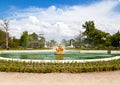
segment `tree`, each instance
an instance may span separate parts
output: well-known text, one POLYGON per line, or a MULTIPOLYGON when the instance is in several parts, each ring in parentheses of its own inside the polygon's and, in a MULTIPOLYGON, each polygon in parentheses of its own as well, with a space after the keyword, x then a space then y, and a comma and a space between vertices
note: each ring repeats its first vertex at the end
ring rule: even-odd
POLYGON ((88 44, 88 46, 93 44, 93 38, 94 40, 95 31, 94 33, 95 29, 94 22, 92 21, 86 21, 85 24, 82 25, 82 26, 85 30, 83 33, 84 36, 86 36, 86 39, 84 39, 88 42, 85 44, 88 44))
POLYGON ((56 45, 58 43, 54 40, 51 40, 50 43, 50 47, 52 47, 56 45))
POLYGON ((62 46, 63 44, 66 48, 67 44, 67 40, 66 39, 62 39, 61 44, 62 42, 62 46))
POLYGON ((86 23, 82 25, 85 30, 83 33, 85 37, 86 36, 85 40, 89 43, 87 44, 93 47, 102 47, 100 46, 104 47, 106 39, 109 34, 109 33, 102 32, 102 31, 97 29, 95 26, 93 21, 86 21, 88 22, 84 22, 86 23))
POLYGON ((46 41, 46 47, 49 48, 54 48, 52 47, 56 46, 57 42, 54 40, 49 40, 51 41, 46 41))
POLYGON ((35 33, 33 33, 29 35, 30 40, 38 40, 38 35, 35 33))
POLYGON ((20 44, 22 47, 27 48, 29 43, 29 41, 28 32, 26 31, 24 31, 20 39, 20 44))
POLYGON ((45 39, 43 35, 42 37, 40 37, 39 43, 39 47, 42 48, 46 47, 45 46, 45 39))
POLYGON ((35 33, 33 33, 29 35, 29 47, 32 48, 38 48, 39 46, 38 35, 35 33))
POLYGON ((12 37, 14 38, 9 39, 9 46, 12 48, 18 48, 20 45, 20 39, 16 39, 16 37, 12 37))
POLYGON ((119 31, 113 35, 112 38, 111 43, 112 41, 112 46, 115 47, 119 47, 120 45, 120 32, 119 31))
POLYGON ((3 20, 3 23, 1 25, 3 29, 4 29, 6 34, 6 39, 5 37, 6 41, 6 49, 10 48, 8 46, 8 41, 9 35, 8 31, 9 21, 7 20, 3 20))
POLYGON ((0 30, 0 46, 1 48, 5 48, 6 47, 5 43, 5 39, 6 33, 4 31, 0 30))
POLYGON ((110 47, 112 42, 111 38, 112 40, 112 36, 108 33, 106 35, 105 41, 105 45, 106 47, 110 47))
POLYGON ((74 44, 76 48, 80 48, 83 44, 84 39, 82 38, 84 37, 81 31, 80 31, 79 35, 75 38, 75 42, 74 43, 76 44, 74 44))

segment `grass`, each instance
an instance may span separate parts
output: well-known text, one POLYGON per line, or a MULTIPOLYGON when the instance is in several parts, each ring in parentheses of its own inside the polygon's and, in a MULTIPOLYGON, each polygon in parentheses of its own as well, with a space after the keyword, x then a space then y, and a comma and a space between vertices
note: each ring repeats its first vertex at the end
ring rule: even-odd
POLYGON ((20 72, 25 73, 23 72, 34 73, 75 73, 90 72, 96 72, 107 71, 111 71, 120 70, 120 59, 116 60, 106 61, 93 62, 89 62, 83 63, 74 62, 70 63, 71 62, 63 63, 59 63, 55 62, 53 63, 51 62, 47 63, 43 62, 39 63, 31 62, 26 62, 10 61, 0 60, 0 71, 3 72, 20 72))

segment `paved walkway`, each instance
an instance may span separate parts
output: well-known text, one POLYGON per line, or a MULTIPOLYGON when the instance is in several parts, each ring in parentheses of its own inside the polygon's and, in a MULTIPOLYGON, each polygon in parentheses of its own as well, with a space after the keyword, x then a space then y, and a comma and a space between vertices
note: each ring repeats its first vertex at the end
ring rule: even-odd
POLYGON ((113 72, 103 72, 87 73, 74 74, 68 73, 50 73, 44 74, 28 73, 10 73, 0 72, 0 85, 120 85, 120 71, 115 71, 113 72))

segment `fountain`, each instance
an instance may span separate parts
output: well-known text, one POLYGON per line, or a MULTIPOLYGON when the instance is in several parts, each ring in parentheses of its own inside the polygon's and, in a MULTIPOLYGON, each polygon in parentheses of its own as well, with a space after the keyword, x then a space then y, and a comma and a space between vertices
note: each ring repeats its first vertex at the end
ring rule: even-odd
POLYGON ((98 51, 100 50, 96 51, 86 50, 81 50, 81 52, 78 50, 67 50, 65 51, 61 45, 58 45, 56 51, 54 50, 55 51, 51 50, 23 50, 15 51, 17 50, 12 51, 14 50, 4 51, 0 51, 0 59, 13 60, 13 59, 15 60, 19 59, 18 60, 22 59, 21 60, 31 61, 32 60, 34 61, 35 59, 36 62, 40 60, 41 61, 47 60, 47 61, 51 60, 49 61, 54 60, 52 61, 57 60, 64 60, 79 61, 91 61, 102 60, 100 59, 105 60, 105 59, 107 60, 116 59, 120 58, 120 52, 118 51, 112 51, 111 54, 107 54, 107 50, 105 51, 98 51), (119 57, 114 57, 117 56, 119 57))
POLYGON ((45 60, 45 61, 49 61, 64 60, 62 61, 63 63, 65 59, 66 63, 68 61, 82 61, 80 62, 87 61, 91 61, 89 62, 94 61, 108 60, 115 59, 120 59, 120 52, 118 51, 112 51, 112 52, 108 54, 106 49, 105 51, 99 50, 79 50, 81 51, 77 50, 64 50, 62 45, 57 45, 57 46, 56 50, 18 50, 0 51, 0 59, 13 60, 29 61, 34 60, 32 61, 39 62, 37 61, 41 62, 45 60))
POLYGON ((62 46, 59 44, 56 49, 55 55, 60 54, 58 55, 63 54, 64 54, 64 52, 62 46))

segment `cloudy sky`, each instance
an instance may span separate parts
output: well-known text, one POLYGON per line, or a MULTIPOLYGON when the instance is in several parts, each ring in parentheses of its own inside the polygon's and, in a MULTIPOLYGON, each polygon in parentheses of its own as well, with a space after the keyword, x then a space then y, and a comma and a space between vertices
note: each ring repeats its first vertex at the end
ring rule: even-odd
POLYGON ((103 31, 108 32, 112 34, 116 33, 119 29, 120 32, 120 0, 0 0, 0 20, 4 19, 8 19, 10 21, 9 24, 9 31, 11 36, 15 36, 18 38, 19 38, 23 31, 27 31, 30 33, 35 32, 38 34, 44 34, 44 35, 47 40, 51 40, 53 39, 58 40, 65 39, 69 39, 73 38, 79 34, 79 31, 84 31, 81 25, 85 23, 85 21, 93 20, 95 23, 96 28, 97 28, 103 31))

